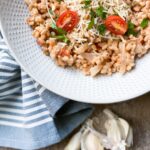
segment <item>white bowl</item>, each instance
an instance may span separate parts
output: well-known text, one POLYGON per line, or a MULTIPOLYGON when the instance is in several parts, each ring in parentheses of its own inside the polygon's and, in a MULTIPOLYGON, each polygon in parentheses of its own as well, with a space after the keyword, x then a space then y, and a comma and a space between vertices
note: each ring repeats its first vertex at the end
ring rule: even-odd
POLYGON ((22 67, 31 77, 37 81, 42 85, 48 89, 62 96, 75 100, 84 102, 95 103, 109 103, 122 101, 136 97, 150 91, 150 54, 148 54, 138 61, 134 70, 124 75, 115 74, 115 75, 109 77, 107 76, 100 76, 96 78, 89 77, 84 75, 78 71, 71 69, 64 69, 59 67, 48 57, 44 56, 40 48, 36 43, 34 38, 32 37, 30 28, 25 22, 28 12, 27 8, 23 0, 0 0, 0 22, 3 34, 5 39, 15 58, 22 67))

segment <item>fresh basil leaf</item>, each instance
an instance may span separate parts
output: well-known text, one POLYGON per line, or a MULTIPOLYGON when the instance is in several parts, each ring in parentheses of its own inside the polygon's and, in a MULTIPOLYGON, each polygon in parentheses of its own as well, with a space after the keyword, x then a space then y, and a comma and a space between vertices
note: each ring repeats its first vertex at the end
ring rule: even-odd
POLYGON ((103 35, 104 35, 104 34, 106 31, 106 26, 103 24, 102 24, 97 27, 97 28, 100 34, 103 35))
POLYGON ((137 36, 138 32, 136 31, 135 30, 135 25, 130 21, 128 21, 128 29, 126 33, 126 35, 129 35, 127 36, 132 35, 137 36))
POLYGON ((106 19, 106 15, 107 15, 103 7, 101 6, 97 8, 96 11, 96 15, 99 17, 101 17, 101 19, 106 19))
POLYGON ((94 18, 92 16, 90 23, 88 25, 88 29, 91 29, 94 25, 94 18))
POLYGON ((144 18, 141 23, 140 25, 143 29, 147 27, 148 25, 149 19, 148 18, 144 18))

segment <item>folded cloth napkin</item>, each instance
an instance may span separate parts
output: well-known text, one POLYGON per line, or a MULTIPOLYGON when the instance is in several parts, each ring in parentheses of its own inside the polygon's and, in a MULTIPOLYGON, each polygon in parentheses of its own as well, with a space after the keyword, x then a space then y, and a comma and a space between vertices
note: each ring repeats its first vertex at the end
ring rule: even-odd
POLYGON ((77 127, 91 114, 93 109, 91 105, 68 100, 49 91, 36 82, 26 74, 12 57, 10 53, 5 44, 3 39, 0 39, 0 146, 5 147, 10 147, 20 149, 37 149, 51 145, 57 143, 63 139, 77 127))

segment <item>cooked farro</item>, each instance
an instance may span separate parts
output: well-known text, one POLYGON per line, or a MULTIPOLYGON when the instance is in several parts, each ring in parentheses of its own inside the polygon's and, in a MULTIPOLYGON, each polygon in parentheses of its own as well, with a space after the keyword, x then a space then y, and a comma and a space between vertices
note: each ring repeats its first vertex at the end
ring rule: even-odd
POLYGON ((37 42, 41 47, 44 53, 45 54, 55 60, 56 64, 60 66, 65 67, 69 66, 74 67, 82 71, 86 75, 95 76, 99 74, 105 74, 110 75, 116 72, 124 73, 130 71, 135 65, 135 60, 141 57, 149 51, 150 47, 150 0, 24 0, 28 6, 30 15, 27 19, 27 23, 32 27, 33 31, 32 35, 37 39, 37 42), (61 17, 66 15, 64 18, 61 17), (70 13, 69 15, 66 12, 70 13), (67 15, 69 16, 67 19, 67 15), (116 20, 114 21, 114 17, 116 20), (117 20, 119 18, 121 20, 117 20), (108 26, 108 22, 110 25, 108 26))

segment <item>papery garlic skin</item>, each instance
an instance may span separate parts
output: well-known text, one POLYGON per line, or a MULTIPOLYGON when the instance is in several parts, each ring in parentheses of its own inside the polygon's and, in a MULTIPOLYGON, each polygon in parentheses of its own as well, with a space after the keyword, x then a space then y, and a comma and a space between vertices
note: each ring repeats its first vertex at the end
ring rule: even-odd
POLYGON ((80 150, 81 146, 81 138, 82 134, 80 131, 78 132, 72 137, 67 145, 64 149, 65 150, 80 150))

